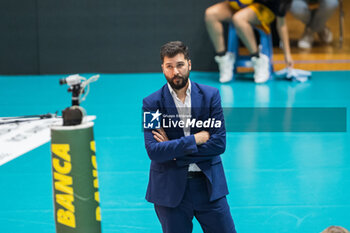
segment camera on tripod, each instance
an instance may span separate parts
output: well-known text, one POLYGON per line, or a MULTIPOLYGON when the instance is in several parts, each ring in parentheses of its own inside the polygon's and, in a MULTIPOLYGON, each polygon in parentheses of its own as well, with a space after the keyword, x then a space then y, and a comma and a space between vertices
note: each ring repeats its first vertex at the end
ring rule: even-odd
POLYGON ((81 124, 86 113, 85 109, 79 106, 81 102, 85 100, 89 92, 89 83, 97 81, 100 75, 95 75, 87 79, 77 74, 75 74, 59 80, 60 85, 67 84, 69 87, 67 92, 72 92, 72 106, 67 108, 62 111, 63 123, 64 126, 70 126, 77 125, 81 124), (85 93, 85 95, 82 97, 80 96, 85 93), (87 88, 86 93, 85 91, 86 87, 87 88))

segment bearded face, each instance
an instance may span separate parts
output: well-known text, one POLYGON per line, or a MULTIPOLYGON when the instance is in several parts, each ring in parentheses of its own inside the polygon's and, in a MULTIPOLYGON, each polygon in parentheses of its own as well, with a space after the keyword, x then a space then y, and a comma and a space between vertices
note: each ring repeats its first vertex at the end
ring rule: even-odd
POLYGON ((188 82, 190 70, 191 70, 191 61, 186 59, 182 53, 180 53, 175 56, 171 58, 167 57, 164 57, 164 60, 162 66, 163 72, 167 80, 167 81, 174 90, 179 90, 185 87, 188 82))

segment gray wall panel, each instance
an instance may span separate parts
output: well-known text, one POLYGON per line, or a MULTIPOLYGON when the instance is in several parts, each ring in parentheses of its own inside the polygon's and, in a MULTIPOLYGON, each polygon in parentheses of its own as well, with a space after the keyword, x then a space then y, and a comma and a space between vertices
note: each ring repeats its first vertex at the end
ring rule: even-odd
POLYGON ((37 30, 37 25, 36 0, 7 0, 9 1, 1 0, 0 3, 0 74, 35 74, 39 72, 38 56, 37 51, 38 51, 37 30))
MULTIPOLYGON (((216 70, 216 66, 213 59, 214 52, 205 28, 203 19, 205 9, 218 1, 204 0, 180 0, 176 1, 168 0, 149 0, 146 4, 139 0, 122 1, 118 0, 105 0, 101 1, 93 0, 58 1, 54 0, 38 0, 38 29, 34 28, 32 34, 38 36, 39 65, 28 62, 27 67, 40 68, 39 73, 72 73, 95 72, 107 73, 128 72, 160 72, 159 47, 169 40, 182 40, 189 45, 194 69, 203 71, 216 70)), ((26 40, 26 47, 35 48, 35 40, 26 40)), ((2 60, 4 54, 0 54, 2 60)))

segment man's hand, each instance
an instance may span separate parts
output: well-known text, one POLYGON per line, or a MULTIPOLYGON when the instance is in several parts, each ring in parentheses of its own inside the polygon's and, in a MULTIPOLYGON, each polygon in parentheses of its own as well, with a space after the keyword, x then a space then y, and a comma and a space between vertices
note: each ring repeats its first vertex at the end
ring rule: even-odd
POLYGON ((154 133, 154 139, 155 137, 156 141, 160 142, 169 141, 169 140, 163 128, 158 128, 160 129, 155 129, 158 131, 152 130, 153 135, 154 133))
POLYGON ((201 132, 194 134, 195 140, 197 145, 200 145, 205 143, 209 140, 210 136, 209 132, 205 131, 201 131, 201 132))
MULTIPOLYGON (((158 128, 160 129, 156 129, 157 131, 152 130, 153 135, 154 133, 154 139, 155 137, 156 141, 160 142, 169 141, 169 140, 163 128, 158 128)), ((175 160, 176 160, 176 158, 172 159, 175 160)))

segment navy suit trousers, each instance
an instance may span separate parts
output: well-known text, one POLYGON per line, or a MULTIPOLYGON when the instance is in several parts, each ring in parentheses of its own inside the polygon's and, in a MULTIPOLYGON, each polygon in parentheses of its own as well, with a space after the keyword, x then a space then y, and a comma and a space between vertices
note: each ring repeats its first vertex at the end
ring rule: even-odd
POLYGON ((195 216, 202 228, 204 233, 236 233, 234 224, 227 201, 225 196, 217 200, 210 202, 207 188, 206 179, 205 177, 198 177, 194 178, 188 178, 185 193, 180 205, 174 208, 166 207, 155 204, 155 209, 164 233, 191 233, 193 228, 192 220, 195 216))

